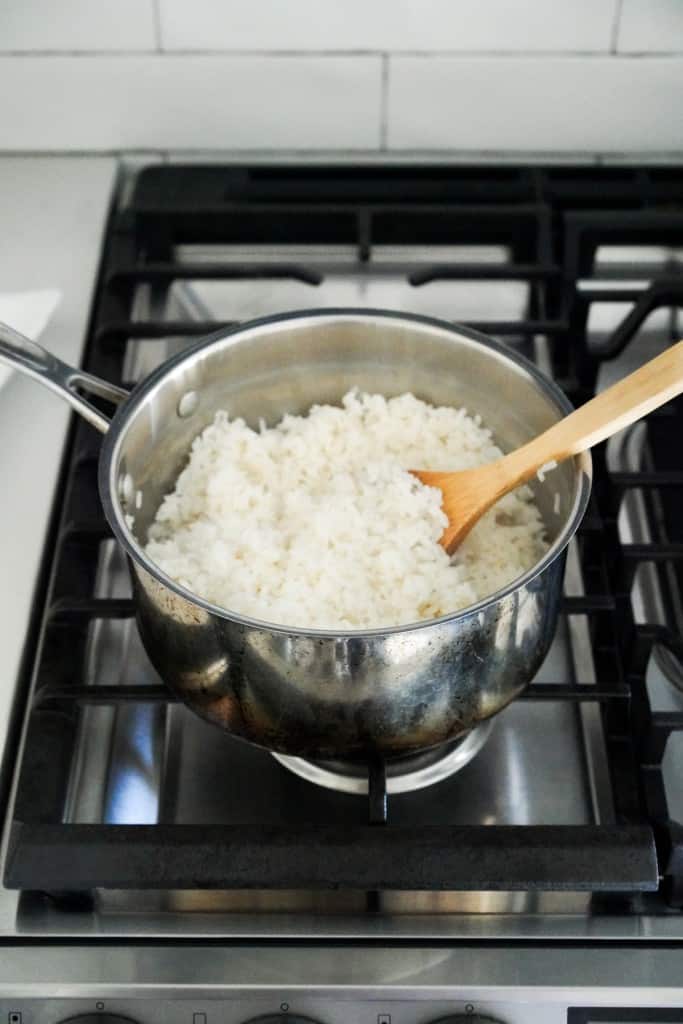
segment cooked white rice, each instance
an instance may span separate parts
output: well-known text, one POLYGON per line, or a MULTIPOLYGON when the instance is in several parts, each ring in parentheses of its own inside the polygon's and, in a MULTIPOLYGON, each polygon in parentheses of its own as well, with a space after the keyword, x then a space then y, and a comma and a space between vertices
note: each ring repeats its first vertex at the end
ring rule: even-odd
POLYGON ((526 486, 503 498, 474 528, 451 560, 437 542, 446 524, 438 489, 425 487, 405 470, 409 468, 464 469, 493 460, 502 454, 479 419, 460 409, 432 406, 408 394, 393 398, 350 391, 340 407, 314 406, 306 416, 285 416, 275 428, 255 430, 221 411, 193 444, 189 462, 162 503, 148 534, 147 553, 169 576, 203 598, 233 612, 283 625, 334 630, 389 627, 437 617, 463 608, 494 592, 530 568, 546 549, 543 522, 526 486))

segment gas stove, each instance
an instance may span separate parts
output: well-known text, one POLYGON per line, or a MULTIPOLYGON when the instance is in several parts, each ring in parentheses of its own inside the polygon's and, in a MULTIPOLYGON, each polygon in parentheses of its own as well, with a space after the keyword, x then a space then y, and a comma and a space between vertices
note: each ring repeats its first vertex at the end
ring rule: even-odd
MULTIPOLYGON (((35 1024, 82 1016, 85 1021, 283 1022, 423 1024, 437 1019, 504 1022, 683 1021, 683 459, 683 402, 678 400, 596 450, 592 504, 568 555, 563 611, 551 652, 525 694, 489 723, 443 749, 395 762, 350 765, 276 756, 216 731, 177 703, 151 667, 136 632, 127 567, 98 505, 96 474, 100 437, 82 421, 71 426, 7 750, 0 794, 4 825, 0 902, 0 1022, 35 1024)), ((580 403, 681 337, 677 308, 683 305, 683 171, 674 168, 246 167, 153 165, 123 183, 108 228, 84 365, 90 372, 129 387, 194 338, 258 315, 314 307, 365 306, 426 313, 483 330, 531 358, 580 403)))

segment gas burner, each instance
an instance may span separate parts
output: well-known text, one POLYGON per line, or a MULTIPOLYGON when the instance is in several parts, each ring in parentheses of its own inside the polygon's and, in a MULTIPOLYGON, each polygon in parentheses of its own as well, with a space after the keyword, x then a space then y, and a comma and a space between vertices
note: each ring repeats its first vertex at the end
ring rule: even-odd
MULTIPOLYGON (((470 762, 484 745, 491 731, 493 722, 487 720, 453 742, 419 753, 393 758, 386 762, 387 793, 391 795, 416 791, 440 782, 457 772, 470 762)), ((360 795, 368 795, 367 771, 364 764, 337 760, 312 760, 274 753, 275 759, 295 774, 312 783, 336 791, 360 795)))

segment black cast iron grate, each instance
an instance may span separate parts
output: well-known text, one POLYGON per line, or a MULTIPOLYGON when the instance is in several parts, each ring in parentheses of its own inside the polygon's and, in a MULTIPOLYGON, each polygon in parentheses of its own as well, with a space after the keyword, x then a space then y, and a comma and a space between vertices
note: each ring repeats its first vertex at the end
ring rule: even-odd
MULTIPOLYGON (((605 732, 616 817, 613 826, 395 826, 388 822, 384 764, 369 765, 370 795, 364 821, 349 829, 328 825, 297 826, 77 825, 62 822, 79 712, 82 704, 173 700, 164 687, 83 685, 87 631, 92 620, 133 616, 131 601, 93 598, 99 544, 110 535, 95 490, 99 435, 82 422, 74 423, 65 467, 34 663, 26 669, 34 678, 5 874, 8 887, 52 891, 130 888, 214 887, 493 890, 560 889, 618 893, 658 891, 673 905, 683 905, 683 836, 668 816, 661 764, 669 733, 683 729, 683 714, 651 709, 644 676, 654 644, 683 654, 681 639, 667 627, 635 624, 629 596, 634 573, 643 561, 656 564, 670 622, 683 577, 683 405, 679 400, 648 419, 651 468, 646 472, 609 472, 603 450, 596 451, 594 495, 578 539, 586 596, 565 598, 563 614, 587 617, 598 683, 532 684, 524 698, 599 702, 605 732), (624 494, 635 487, 658 504, 661 535, 648 544, 623 545, 618 537, 617 516, 624 494)), ((683 172, 676 169, 486 168, 241 168, 164 166, 149 168, 138 177, 131 205, 112 214, 85 361, 88 371, 121 383, 127 339, 204 335, 228 322, 133 320, 135 290, 145 282, 162 294, 178 279, 287 278, 318 284, 321 273, 305 265, 244 263, 176 263, 172 247, 192 243, 352 243, 361 263, 369 260, 374 245, 487 243, 508 246, 511 263, 503 268, 485 263, 441 262, 409 272, 415 288, 430 281, 514 279, 530 282, 529 305, 521 319, 469 324, 522 345, 539 333, 549 338, 555 376, 576 403, 593 394, 599 365, 634 342, 641 323, 652 310, 683 305, 683 276, 672 270, 645 287, 602 289, 600 302, 634 302, 631 311, 598 351, 588 350, 586 325, 592 299, 579 289, 578 279, 590 275, 598 245, 683 245, 683 172)))

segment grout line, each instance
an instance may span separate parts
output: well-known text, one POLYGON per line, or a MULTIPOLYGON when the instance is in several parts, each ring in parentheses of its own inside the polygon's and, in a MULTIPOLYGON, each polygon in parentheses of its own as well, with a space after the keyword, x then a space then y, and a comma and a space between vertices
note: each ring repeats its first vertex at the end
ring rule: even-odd
MULTIPOLYGON (((101 49, 3 49, 0 42, 0 58, 52 58, 56 59, 85 57, 89 58, 130 57, 157 55, 168 57, 184 58, 188 57, 211 58, 294 58, 298 59, 315 58, 378 58, 382 56, 381 51, 375 50, 308 50, 286 49, 255 50, 221 49, 172 49, 164 48, 161 39, 161 21, 157 29, 155 25, 155 36, 159 40, 155 49, 117 49, 113 48, 101 49)), ((155 11, 159 0, 155 0, 155 11)))
POLYGON ((117 58, 126 57, 130 58, 155 56, 160 52, 156 49, 123 50, 115 49, 100 50, 96 49, 64 50, 0 50, 0 59, 11 58, 49 58, 59 60, 66 58, 70 59, 77 58, 117 58))
POLYGON ((616 0, 614 15, 611 32, 610 51, 613 54, 617 54, 619 30, 621 20, 623 5, 623 0, 616 0))
POLYGON ((130 58, 156 56, 184 58, 188 57, 227 58, 300 58, 376 58, 381 57, 381 52, 376 50, 295 50, 291 49, 269 50, 174 49, 164 49, 161 40, 161 24, 159 24, 159 45, 154 49, 117 49, 113 48, 101 49, 3 49, 0 42, 0 59, 9 58, 53 58, 57 60, 65 58, 96 58, 126 57, 130 58))
MULTIPOLYGON (((63 58, 96 57, 100 58, 161 56, 165 57, 280 58, 313 59, 326 58, 419 58, 423 59, 444 58, 463 60, 495 59, 500 60, 555 60, 576 59, 593 60, 674 59, 683 59, 683 49, 614 52, 609 50, 596 51, 566 50, 529 51, 463 50, 395 50, 390 53, 377 50, 318 50, 274 49, 268 50, 164 49, 161 40, 161 23, 154 29, 158 38, 157 49, 124 50, 120 49, 25 49, 17 50, 0 48, 0 58, 53 58, 58 60, 63 58)), ((158 10, 159 0, 154 0, 154 11, 158 10)))
MULTIPOLYGON (((518 59, 577 57, 588 58, 607 58, 611 55, 607 48, 596 50, 570 50, 566 49, 530 50, 510 50, 482 49, 476 50, 399 48, 389 51, 385 51, 375 48, 364 48, 351 47, 338 49, 323 48, 319 49, 283 48, 260 49, 167 48, 164 53, 180 56, 217 55, 243 56, 342 57, 375 57, 387 55, 405 57, 418 57, 429 59, 436 57, 449 57, 465 59, 474 58, 483 58, 518 59)), ((683 55, 683 46, 670 52, 683 55)))
POLYGON ((163 52, 162 41, 161 21, 160 0, 151 0, 152 4, 156 48, 159 53, 163 52))
POLYGON ((389 55, 386 53, 382 55, 381 74, 380 109, 380 150, 386 151, 388 146, 388 115, 389 93, 389 55))
POLYGON ((246 148, 220 149, 168 147, 131 147, 100 149, 10 149, 0 150, 0 167, 4 158, 28 158, 45 157, 87 159, 109 157, 140 159, 144 158, 168 160, 191 158, 199 160, 216 160, 231 163, 243 163, 249 160, 267 163, 280 163, 292 160, 326 163, 333 159, 341 163, 365 160, 371 163, 386 163, 388 157, 407 163, 424 161, 458 165, 478 162, 527 163, 553 166, 557 165, 580 166, 590 163, 609 163, 613 161, 643 165, 652 162, 680 166, 683 159, 683 150, 598 151, 568 152, 537 150, 509 150, 481 149, 477 150, 398 148, 382 151, 376 148, 312 149, 302 148, 262 149, 246 148))

